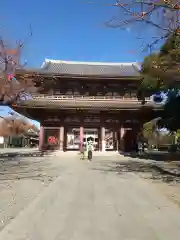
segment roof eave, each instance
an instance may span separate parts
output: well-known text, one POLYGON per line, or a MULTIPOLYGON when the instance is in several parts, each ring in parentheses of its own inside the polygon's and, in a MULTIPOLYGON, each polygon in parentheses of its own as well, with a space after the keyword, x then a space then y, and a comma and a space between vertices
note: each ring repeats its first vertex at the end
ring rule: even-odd
POLYGON ((86 75, 72 74, 68 74, 52 73, 36 69, 37 70, 33 70, 17 69, 16 71, 16 75, 27 75, 27 77, 30 76, 38 76, 60 78, 75 78, 98 79, 141 79, 141 76, 128 76, 106 75, 86 75))

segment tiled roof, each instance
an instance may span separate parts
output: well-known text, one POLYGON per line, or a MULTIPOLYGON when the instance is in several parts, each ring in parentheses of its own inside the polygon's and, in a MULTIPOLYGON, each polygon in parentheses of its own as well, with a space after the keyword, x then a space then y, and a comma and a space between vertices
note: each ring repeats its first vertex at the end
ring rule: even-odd
POLYGON ((42 69, 46 72, 60 74, 68 74, 86 76, 93 76, 91 75, 98 76, 121 76, 129 77, 132 76, 139 76, 138 68, 139 69, 140 69, 139 65, 136 63, 115 63, 95 62, 81 62, 65 61, 55 60, 45 59, 45 60, 42 65, 42 69))

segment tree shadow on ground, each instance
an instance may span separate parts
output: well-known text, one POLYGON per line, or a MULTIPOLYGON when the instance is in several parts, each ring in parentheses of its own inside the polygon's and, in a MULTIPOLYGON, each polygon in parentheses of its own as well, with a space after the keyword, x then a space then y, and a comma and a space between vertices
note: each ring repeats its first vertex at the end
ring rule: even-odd
POLYGON ((0 153, 0 161, 3 160, 9 159, 13 159, 17 157, 23 157, 21 156, 26 157, 35 157, 44 156, 44 152, 37 151, 27 152, 21 153, 17 151, 18 152, 12 152, 0 153))
POLYGON ((47 169, 51 169, 51 165, 49 161, 46 160, 48 159, 41 154, 33 155, 29 153, 25 153, 21 154, 18 152, 6 154, 6 158, 1 155, 0 160, 0 182, 6 180, 15 180, 26 179, 28 178, 34 180, 40 180, 44 181, 45 178, 51 180, 51 176, 47 176, 46 171, 47 169))
POLYGON ((133 158, 145 159, 149 160, 160 161, 158 162, 163 161, 180 161, 180 152, 170 153, 171 152, 161 151, 163 152, 159 151, 149 151, 151 152, 138 153, 132 152, 134 153, 121 153, 122 155, 127 156, 133 158))
POLYGON ((148 163, 140 162, 132 160, 133 161, 129 161, 125 160, 127 161, 117 161, 119 162, 114 161, 110 162, 111 161, 105 161, 101 162, 98 166, 93 167, 90 169, 99 171, 103 173, 110 173, 108 172, 115 173, 121 175, 128 173, 133 173, 142 175, 141 176, 141 177, 150 179, 158 181, 158 180, 161 181, 169 183, 172 182, 179 182, 180 184, 180 166, 176 166, 179 167, 179 173, 172 172, 168 171, 161 166, 162 165, 157 165, 153 163, 147 162, 148 163))

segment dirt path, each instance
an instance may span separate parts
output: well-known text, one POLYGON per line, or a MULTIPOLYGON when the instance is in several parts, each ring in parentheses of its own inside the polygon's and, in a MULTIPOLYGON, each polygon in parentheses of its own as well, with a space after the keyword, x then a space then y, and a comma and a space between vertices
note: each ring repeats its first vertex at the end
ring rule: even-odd
POLYGON ((50 185, 43 191, 9 224, 0 232, 0 240, 25 240, 29 239, 48 240, 50 239, 55 240, 69 240, 97 240, 102 239, 107 240, 111 239, 116 240, 122 239, 123 240, 131 239, 136 240, 179 240, 180 236, 180 208, 166 197, 149 179, 147 180, 140 176, 140 172, 136 173, 137 167, 129 166, 129 162, 114 156, 106 156, 94 157, 93 162, 82 161, 78 161, 71 156, 71 158, 63 158, 59 165, 63 168, 59 177, 52 181, 50 185))

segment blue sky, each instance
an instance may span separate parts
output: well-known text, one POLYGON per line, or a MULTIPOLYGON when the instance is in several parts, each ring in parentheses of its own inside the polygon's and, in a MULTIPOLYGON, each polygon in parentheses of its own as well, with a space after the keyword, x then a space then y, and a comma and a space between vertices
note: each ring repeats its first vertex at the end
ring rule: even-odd
MULTIPOLYGON (((1 30, 3 37, 9 40, 14 40, 26 38, 28 33, 30 24, 31 23, 33 35, 27 42, 24 51, 23 58, 28 60, 28 65, 37 67, 40 66, 45 58, 60 59, 64 60, 97 61, 125 62, 142 60, 143 55, 139 49, 142 41, 136 39, 138 31, 126 30, 108 28, 103 24, 115 15, 120 18, 120 14, 122 17, 122 10, 121 12, 115 7, 104 6, 103 3, 112 3, 116 0, 93 0, 98 4, 88 4, 86 0, 53 0, 49 1, 35 0, 28 1, 24 0, 13 1, 1 0, 0 17, 0 22, 4 26, 1 30)), ((141 32, 142 37, 147 38, 144 33, 144 28, 141 32)), ((131 0, 125 0, 126 3, 131 0)), ((134 28, 130 26, 132 30, 134 28)))
MULTIPOLYGON (((103 3, 114 3, 116 0, 106 0, 93 1, 98 4, 88 4, 86 0, 50 0, 52 1, 33 0, 29 1, 25 0, 11 1, 5 0, 1 0, 0 17, 0 22, 3 26, 0 30, 3 38, 11 43, 18 39, 27 39, 23 53, 22 58, 27 61, 29 67, 40 67, 40 66, 45 58, 66 60, 83 61, 98 61, 121 62, 141 61, 146 53, 141 53, 140 48, 143 42, 148 42, 150 34, 145 34, 143 27, 136 27, 130 26, 125 30, 110 28, 108 28, 103 24, 114 16, 114 15, 122 19, 122 10, 121 12, 115 7, 104 6, 103 3), (28 39, 27 37, 30 24, 32 27, 33 36, 28 39), (144 40, 138 40, 137 38, 138 32, 144 40)), ((127 3, 129 0, 125 0, 127 3)))

